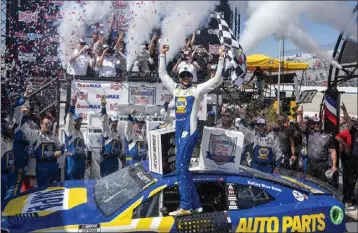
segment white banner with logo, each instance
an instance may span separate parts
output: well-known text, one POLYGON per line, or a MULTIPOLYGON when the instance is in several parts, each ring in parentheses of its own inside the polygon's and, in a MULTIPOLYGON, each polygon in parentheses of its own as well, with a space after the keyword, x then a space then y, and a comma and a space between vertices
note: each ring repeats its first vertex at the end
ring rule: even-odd
POLYGON ((199 162, 199 167, 204 169, 215 170, 220 170, 235 173, 239 171, 239 166, 241 162, 241 155, 243 151, 244 134, 238 131, 234 131, 208 127, 204 127, 199 162))
MULTIPOLYGON (((106 106, 108 115, 119 115, 118 108, 121 105, 128 105, 130 104, 142 106, 155 106, 159 105, 161 106, 165 103, 165 99, 169 96, 169 93, 162 83, 150 83, 138 82, 120 83, 104 81, 72 81, 71 92, 73 94, 78 94, 78 97, 76 106, 76 113, 82 116, 85 123, 88 119, 88 114, 100 114, 101 110, 101 96, 105 94, 107 104, 106 106)), ((199 120, 206 120, 207 112, 207 96, 205 95, 201 103, 200 110, 198 114, 199 120)))

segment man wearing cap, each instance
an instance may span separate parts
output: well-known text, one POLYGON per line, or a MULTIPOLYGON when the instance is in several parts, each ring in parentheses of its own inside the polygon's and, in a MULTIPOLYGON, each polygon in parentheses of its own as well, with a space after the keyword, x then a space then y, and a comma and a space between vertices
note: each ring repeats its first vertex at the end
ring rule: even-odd
POLYGON ((120 62, 116 57, 115 59, 113 52, 115 51, 110 50, 108 45, 106 44, 104 45, 103 46, 103 52, 101 56, 97 57, 97 63, 98 73, 99 77, 115 77, 116 75, 116 68, 119 67, 120 63, 120 62))
POLYGON ((69 62, 67 68, 67 74, 71 75, 80 76, 84 76, 87 74, 87 70, 90 62, 90 58, 88 53, 89 49, 84 39, 80 39, 77 45, 69 62))
POLYGON ((267 173, 273 173, 276 166, 278 166, 283 155, 276 142, 276 139, 273 132, 268 132, 267 126, 266 124, 266 120, 262 118, 258 118, 256 123, 256 127, 257 134, 255 137, 254 142, 252 148, 252 159, 250 167, 261 171, 267 173))
POLYGON ((234 113, 232 108, 228 107, 224 108, 223 108, 221 112, 221 120, 222 118, 221 124, 220 124, 215 127, 227 130, 230 130, 237 131, 236 127, 233 125, 234 113))
POLYGON ((72 96, 71 102, 71 106, 70 106, 66 117, 65 128, 65 142, 66 150, 65 173, 65 180, 79 180, 84 179, 86 167, 88 166, 89 162, 87 159, 86 148, 83 135, 81 131, 82 117, 75 113, 75 107, 77 100, 77 94, 72 96))
POLYGON ((221 48, 219 52, 220 56, 217 71, 215 77, 201 84, 197 85, 192 83, 193 77, 192 69, 191 69, 184 65, 179 71, 179 77, 180 83, 175 83, 166 72, 166 62, 165 55, 169 49, 169 45, 164 45, 162 49, 160 57, 159 74, 163 84, 174 97, 175 104, 176 124, 176 130, 175 134, 176 142, 176 167, 179 195, 180 193, 180 207, 175 211, 168 214, 172 216, 179 216, 191 214, 193 212, 202 212, 202 209, 200 205, 200 200, 194 185, 191 174, 189 170, 189 166, 194 148, 198 140, 197 115, 200 108, 200 103, 204 95, 219 86, 222 82, 222 74, 224 59, 224 52, 221 48))
POLYGON ((192 61, 192 56, 189 50, 185 50, 183 53, 183 56, 181 57, 173 68, 173 72, 176 73, 178 70, 180 74, 180 72, 183 68, 187 68, 188 71, 192 74, 193 78, 193 82, 197 82, 197 72, 200 68, 200 66, 194 61, 192 61))
POLYGON ((100 171, 101 177, 103 177, 113 173, 119 170, 119 163, 118 159, 121 153, 121 145, 119 136, 117 132, 118 120, 118 116, 112 116, 109 120, 106 110, 106 101, 104 95, 101 100, 102 110, 101 109, 102 133, 102 147, 101 154, 100 171))
POLYGON ((302 143, 303 146, 306 146, 307 150, 307 158, 308 156, 307 165, 307 169, 306 173, 319 179, 323 181, 327 181, 327 178, 325 174, 330 165, 333 172, 335 172, 338 170, 337 165, 337 157, 334 142, 331 136, 327 134, 321 129, 322 125, 319 117, 315 117, 313 120, 313 124, 314 126, 313 130, 310 130, 307 136, 303 138, 302 143))
POLYGON ((145 128, 145 119, 143 118, 135 119, 136 110, 133 108, 128 116, 128 120, 125 125, 125 146, 126 162, 126 166, 129 166, 141 161, 147 159, 147 148, 145 128))
POLYGON ((35 130, 31 129, 28 123, 28 114, 29 110, 27 106, 23 105, 21 109, 22 115, 20 123, 20 129, 23 134, 29 141, 33 148, 36 159, 36 177, 38 186, 40 187, 44 185, 52 184, 54 182, 59 180, 57 157, 61 156, 63 153, 63 148, 59 141, 57 136, 53 134, 51 130, 53 124, 52 119, 46 116, 42 118, 40 124, 40 130, 35 130))
POLYGON ((344 118, 348 125, 348 128, 351 139, 351 145, 341 140, 337 140, 343 147, 346 154, 343 155, 342 158, 344 178, 343 195, 344 193, 344 202, 346 203, 346 207, 350 207, 356 205, 357 205, 357 201, 354 196, 354 190, 356 186, 358 175, 358 123, 357 118, 349 117, 347 110, 343 102, 341 108, 343 110, 344 118))

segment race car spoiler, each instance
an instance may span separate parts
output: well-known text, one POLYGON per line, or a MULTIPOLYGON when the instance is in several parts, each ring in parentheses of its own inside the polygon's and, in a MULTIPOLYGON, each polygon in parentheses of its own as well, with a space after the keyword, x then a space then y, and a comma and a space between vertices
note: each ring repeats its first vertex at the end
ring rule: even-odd
MULTIPOLYGON (((288 176, 300 179, 305 180, 314 184, 328 192, 328 193, 332 195, 337 199, 342 202, 343 200, 343 195, 339 192, 340 191, 328 183, 322 181, 311 176, 298 172, 286 169, 280 168, 278 174, 284 176, 288 176)), ((321 195, 323 194, 319 193, 312 192, 313 195, 321 195)))

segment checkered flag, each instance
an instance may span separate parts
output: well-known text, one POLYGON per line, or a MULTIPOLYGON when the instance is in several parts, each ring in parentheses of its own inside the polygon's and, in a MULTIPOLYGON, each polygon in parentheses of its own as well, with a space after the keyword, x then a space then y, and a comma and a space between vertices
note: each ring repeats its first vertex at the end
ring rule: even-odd
POLYGON ((247 68, 246 61, 246 57, 241 46, 237 40, 231 29, 228 26, 227 22, 223 18, 223 17, 220 13, 216 13, 216 17, 218 21, 218 35, 221 45, 230 48, 226 55, 225 69, 224 76, 228 77, 231 72, 231 79, 233 83, 237 86, 241 86, 241 85, 246 74, 247 68))

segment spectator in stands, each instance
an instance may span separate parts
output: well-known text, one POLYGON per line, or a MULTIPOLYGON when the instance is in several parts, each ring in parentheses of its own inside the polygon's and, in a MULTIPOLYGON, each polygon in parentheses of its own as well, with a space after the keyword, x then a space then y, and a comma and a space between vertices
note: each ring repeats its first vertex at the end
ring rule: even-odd
POLYGON ((349 132, 341 133, 337 135, 336 139, 340 144, 343 148, 342 162, 343 168, 343 188, 344 202, 346 203, 346 207, 350 208, 355 205, 357 205, 357 201, 354 197, 354 190, 356 186, 358 175, 358 122, 356 118, 350 118, 346 109, 346 108, 343 102, 341 108, 343 111, 344 119, 348 124, 348 128, 349 132))
POLYGON ((190 50, 186 50, 186 52, 185 50, 182 57, 181 57, 173 68, 172 72, 176 73, 184 67, 188 67, 193 75, 193 82, 197 82, 198 81, 197 76, 197 72, 200 68, 200 67, 197 62, 193 62, 192 57, 191 53, 190 55, 190 50))
POLYGON ((115 77, 116 75, 116 68, 119 67, 120 63, 120 61, 114 57, 114 50, 109 49, 108 45, 103 45, 103 49, 104 49, 101 55, 97 59, 97 65, 98 69, 99 77, 115 77))
POLYGON ((125 44, 124 39, 125 34, 123 33, 119 33, 119 35, 114 48, 117 50, 122 50, 120 49, 121 47, 123 51, 121 52, 124 53, 125 44))
POLYGON ((119 67, 118 65, 117 75, 122 76, 123 72, 127 71, 126 70, 126 56, 124 50, 124 44, 122 45, 120 45, 118 49, 116 47, 115 50, 114 56, 119 62, 119 67))
POLYGON ((185 44, 183 50, 186 50, 193 51, 193 46, 195 42, 195 39, 196 33, 195 31, 192 35, 192 36, 191 40, 190 38, 185 38, 185 44))
POLYGON ((90 46, 89 44, 89 48, 93 49, 94 47, 94 46, 98 40, 99 36, 99 33, 96 29, 94 32, 93 30, 90 46))
POLYGON ((159 47, 158 39, 158 35, 155 33, 152 38, 149 44, 148 48, 150 56, 153 60, 153 63, 148 65, 151 71, 157 70, 159 64, 159 60, 158 45, 159 47))
POLYGON ((150 54, 146 45, 141 45, 141 50, 135 61, 133 63, 130 69, 133 73, 134 72, 136 76, 139 72, 139 75, 145 75, 149 73, 150 72, 149 67, 149 63, 152 64, 153 64, 153 60, 150 56, 150 54))
POLYGON ((103 53, 104 47, 103 49, 104 41, 104 32, 102 31, 100 31, 98 37, 98 41, 94 44, 93 49, 94 54, 95 56, 95 60, 97 60, 97 57, 101 56, 103 53))
POLYGON ((221 115, 222 123, 216 126, 217 128, 221 128, 221 129, 237 131, 236 127, 233 124, 234 117, 234 113, 233 109, 229 106, 222 108, 221 115))
POLYGON ((88 55, 89 49, 87 45, 86 47, 86 42, 82 39, 79 40, 79 41, 68 64, 67 71, 68 74, 78 76, 84 76, 87 74, 87 70, 90 63, 90 59, 89 54, 88 55))

